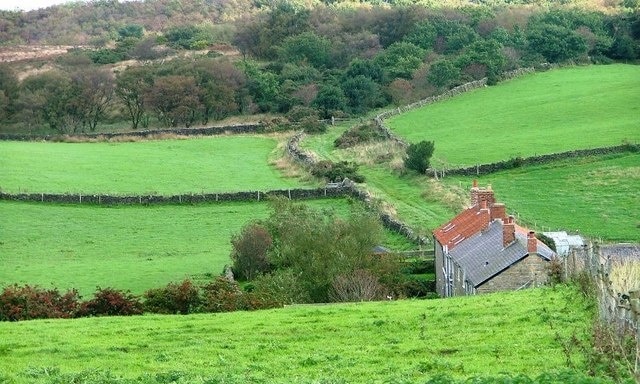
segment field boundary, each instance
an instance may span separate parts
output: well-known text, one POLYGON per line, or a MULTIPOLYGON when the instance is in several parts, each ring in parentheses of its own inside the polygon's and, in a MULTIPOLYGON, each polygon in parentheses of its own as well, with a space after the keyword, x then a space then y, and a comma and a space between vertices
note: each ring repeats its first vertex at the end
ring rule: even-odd
POLYGON ((186 194, 174 195, 125 195, 89 194, 20 193, 16 194, 0 192, 0 200, 65 204, 123 205, 184 204, 210 203, 221 202, 244 202, 259 201, 278 196, 296 200, 341 197, 353 195, 353 187, 341 185, 326 185, 328 186, 312 189, 286 189, 263 191, 246 191, 219 193, 186 194))
POLYGON ((193 136, 213 136, 227 134, 265 133, 274 130, 272 127, 264 123, 254 123, 220 126, 215 126, 199 128, 183 128, 161 129, 146 130, 119 132, 86 133, 68 134, 33 135, 27 134, 0 134, 0 140, 5 141, 32 141, 36 140, 53 141, 61 141, 72 138, 95 139, 102 139, 107 140, 125 137, 148 138, 155 136, 162 135, 193 136))
MULTIPOLYGON (((415 109, 454 97, 461 94, 480 88, 487 86, 488 78, 484 78, 463 84, 453 88, 438 95, 432 96, 404 106, 385 111, 379 114, 373 119, 375 124, 382 133, 390 140, 395 141, 401 145, 407 147, 408 143, 394 133, 384 124, 384 120, 389 118, 409 111, 415 109)), ((535 72, 535 68, 531 67, 522 68, 507 72, 501 75, 501 80, 506 80, 515 78, 527 74, 535 72)))
POLYGON ((615 146, 602 147, 587 149, 581 149, 555 153, 525 157, 516 157, 506 160, 467 167, 447 169, 447 168, 438 169, 434 168, 427 170, 427 175, 438 178, 452 175, 467 176, 484 175, 493 173, 504 170, 518 168, 522 166, 546 164, 550 162, 574 158, 605 155, 629 152, 633 153, 640 152, 640 144, 627 143, 615 146))
POLYGON ((341 183, 331 183, 323 187, 312 189, 285 189, 265 191, 248 191, 220 193, 186 194, 165 196, 159 195, 128 195, 82 194, 21 193, 15 194, 0 192, 0 200, 27 202, 65 204, 106 205, 149 205, 172 204, 194 204, 232 202, 254 202, 266 200, 272 197, 283 197, 292 200, 300 200, 351 197, 361 201, 369 208, 377 212, 384 227, 398 233, 414 243, 420 245, 430 243, 430 239, 416 235, 415 231, 402 222, 394 218, 390 215, 375 208, 372 197, 369 192, 357 188, 354 183, 346 179, 341 183))
MULTIPOLYGON (((444 166, 440 169, 433 167, 427 170, 426 175, 435 178, 440 178, 453 175, 462 176, 479 176, 529 165, 538 165, 560 160, 629 152, 640 152, 640 143, 626 143, 620 145, 603 147, 582 149, 525 157, 515 157, 500 161, 469 166, 448 168, 444 166)), ((408 105, 383 112, 374 117, 374 123, 387 139, 395 142, 404 147, 410 145, 383 123, 385 119, 428 105, 451 98, 466 92, 487 86, 487 77, 473 82, 466 83, 451 89, 439 95, 433 96, 408 105)), ((503 80, 515 78, 527 74, 535 72, 535 68, 520 68, 502 75, 503 80)))
MULTIPOLYGON (((363 202, 370 209, 377 211, 381 221, 386 228, 394 231, 402 235, 409 240, 419 245, 430 244, 431 240, 426 237, 418 235, 415 230, 386 212, 379 209, 372 194, 367 189, 357 188, 355 184, 346 178, 341 185, 346 185, 350 187, 352 196, 363 202)), ((286 153, 295 161, 306 167, 312 167, 317 161, 314 153, 300 149, 299 142, 304 138, 304 132, 300 131, 291 137, 286 144, 286 153)))
MULTIPOLYGON (((582 273, 588 274, 593 280, 598 309, 599 320, 610 327, 617 339, 613 341, 621 352, 625 350, 624 346, 631 339, 635 346, 635 356, 628 356, 633 362, 627 361, 621 366, 634 375, 637 383, 640 379, 640 289, 633 289, 621 292, 612 281, 611 274, 614 264, 618 262, 618 268, 627 268, 632 269, 634 263, 638 263, 637 253, 640 248, 640 244, 625 243, 612 245, 616 247, 636 248, 636 256, 630 255, 620 255, 616 256, 606 255, 602 252, 603 245, 590 241, 581 249, 573 249, 570 254, 560 259, 565 279, 571 276, 578 276, 582 273)), ((627 271, 629 279, 633 280, 633 275, 627 271)), ((632 281, 629 281, 628 287, 632 287, 632 281)))

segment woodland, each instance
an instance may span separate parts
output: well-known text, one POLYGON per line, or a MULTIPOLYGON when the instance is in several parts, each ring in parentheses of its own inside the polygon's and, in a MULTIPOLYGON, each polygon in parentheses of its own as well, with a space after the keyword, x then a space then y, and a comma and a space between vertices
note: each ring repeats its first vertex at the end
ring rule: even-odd
POLYGON ((16 134, 67 134, 167 127, 192 127, 210 125, 229 118, 269 121, 273 129, 301 126, 309 132, 324 130, 322 119, 364 116, 369 110, 402 105, 439 93, 466 82, 487 77, 489 85, 499 81, 505 72, 524 67, 546 68, 555 65, 624 62, 636 62, 640 55, 640 9, 637 1, 435 1, 367 2, 329 1, 324 2, 219 0, 170 0, 119 2, 115 0, 99 0, 73 3, 28 12, 0 11, 0 52, 37 46, 65 46, 67 52, 58 56, 25 60, 6 59, 0 66, 0 132, 16 134))

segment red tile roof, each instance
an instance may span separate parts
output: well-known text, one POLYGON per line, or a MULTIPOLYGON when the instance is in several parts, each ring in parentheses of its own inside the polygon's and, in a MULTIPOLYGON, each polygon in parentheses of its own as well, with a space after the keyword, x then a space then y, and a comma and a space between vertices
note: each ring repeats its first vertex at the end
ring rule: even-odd
POLYGON ((476 205, 467 209, 459 214, 451 220, 433 231, 434 236, 439 243, 443 245, 447 245, 450 250, 462 241, 487 227, 490 221, 490 211, 487 209, 481 209, 476 205))

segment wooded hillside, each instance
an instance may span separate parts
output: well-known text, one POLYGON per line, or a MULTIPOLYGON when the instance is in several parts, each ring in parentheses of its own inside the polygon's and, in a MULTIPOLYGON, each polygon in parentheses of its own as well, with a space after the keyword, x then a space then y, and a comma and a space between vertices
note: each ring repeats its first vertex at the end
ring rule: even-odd
POLYGON ((233 115, 276 114, 283 116, 273 126, 298 123, 310 131, 323 130, 317 119, 365 114, 370 109, 407 103, 486 76, 493 85, 505 71, 526 66, 573 63, 635 62, 640 54, 640 12, 636 0, 618 2, 576 1, 561 7, 546 1, 439 2, 437 7, 429 2, 390 4, 337 2, 327 3, 168 0, 120 3, 115 0, 101 0, 54 7, 30 12, 0 12, 0 38, 6 51, 17 44, 63 44, 76 47, 39 59, 9 58, 0 67, 0 131, 18 133, 73 133, 149 127, 206 125, 233 115))

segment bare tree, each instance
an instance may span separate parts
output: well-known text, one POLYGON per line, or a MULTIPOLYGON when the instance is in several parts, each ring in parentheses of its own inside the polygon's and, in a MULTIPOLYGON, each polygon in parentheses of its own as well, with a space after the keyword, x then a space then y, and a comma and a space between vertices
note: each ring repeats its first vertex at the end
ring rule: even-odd
POLYGON ((338 275, 332 283, 332 288, 330 292, 330 300, 333 302, 343 302, 370 301, 380 299, 384 296, 384 287, 372 273, 367 270, 359 269, 350 274, 338 275))

